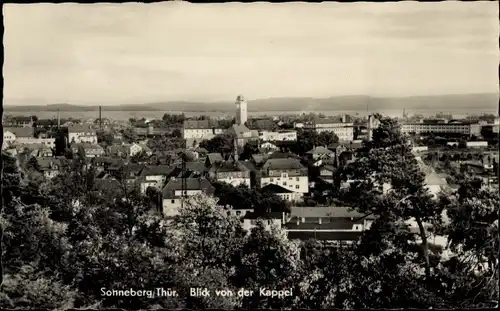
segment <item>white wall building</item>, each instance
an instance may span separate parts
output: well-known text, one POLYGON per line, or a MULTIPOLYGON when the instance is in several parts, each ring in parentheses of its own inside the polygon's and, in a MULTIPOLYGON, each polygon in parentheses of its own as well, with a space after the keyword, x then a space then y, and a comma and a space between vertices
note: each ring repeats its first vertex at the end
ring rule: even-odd
POLYGON ((305 193, 309 193, 308 169, 301 165, 299 160, 290 158, 278 158, 276 159, 268 159, 261 169, 261 187, 264 187, 269 184, 274 184, 290 190, 294 192, 305 193))
POLYGON ((97 138, 96 131, 89 125, 73 125, 68 127, 68 140, 70 144, 73 143, 87 143, 96 144, 97 142, 97 138))
POLYGON ((348 116, 344 115, 340 118, 336 118, 320 119, 304 124, 304 129, 314 130, 318 134, 322 132, 332 132, 337 135, 340 141, 352 141, 354 138, 354 124, 348 116))
POLYGON ((266 131, 259 131, 259 139, 263 140, 264 141, 297 141, 297 132, 292 130, 293 131, 280 131, 276 132, 266 131))
POLYGON ((237 125, 241 125, 246 123, 248 118, 247 106, 247 102, 243 96, 239 95, 236 100, 235 105, 236 103, 236 123, 237 125))
POLYGON ((221 134, 225 131, 220 126, 217 121, 213 120, 185 120, 182 133, 184 139, 208 140, 211 139, 217 135, 221 134))
POLYGON ((184 190, 184 196, 187 197, 194 196, 199 194, 204 193, 208 195, 212 195, 214 191, 214 187, 210 183, 209 181, 203 178, 187 178, 183 180, 186 182, 182 186, 182 179, 173 179, 168 182, 165 186, 162 191, 163 199, 163 215, 166 217, 173 217, 179 214, 179 210, 182 204, 182 200, 184 200, 183 193, 184 190))

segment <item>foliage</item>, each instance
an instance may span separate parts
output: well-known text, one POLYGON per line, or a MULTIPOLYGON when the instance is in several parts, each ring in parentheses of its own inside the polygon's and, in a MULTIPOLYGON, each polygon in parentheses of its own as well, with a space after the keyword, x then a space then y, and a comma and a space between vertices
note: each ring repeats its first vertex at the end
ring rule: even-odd
POLYGON ((200 142, 200 147, 207 149, 211 153, 215 153, 232 154, 234 147, 234 136, 229 133, 224 133, 215 136, 214 138, 200 142))
POLYGON ((290 149, 296 154, 302 156, 315 147, 320 146, 328 146, 339 141, 339 140, 335 133, 326 131, 318 134, 314 131, 298 129, 297 134, 297 143, 290 149))
POLYGON ((253 143, 249 143, 247 142, 244 146, 242 153, 239 155, 239 159, 242 160, 247 160, 251 159, 251 156, 259 153, 259 150, 257 144, 253 143))

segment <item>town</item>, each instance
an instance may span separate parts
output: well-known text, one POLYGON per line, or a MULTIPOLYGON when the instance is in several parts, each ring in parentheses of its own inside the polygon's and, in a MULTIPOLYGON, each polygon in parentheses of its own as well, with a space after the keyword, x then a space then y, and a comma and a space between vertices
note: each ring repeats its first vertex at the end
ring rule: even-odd
POLYGON ((5 5, 5 55, 0 174, 0 309, 98 310, 221 309, 498 309, 500 276, 499 195, 498 27, 496 2, 320 3, 236 3, 203 5, 177 1, 150 3, 5 5))

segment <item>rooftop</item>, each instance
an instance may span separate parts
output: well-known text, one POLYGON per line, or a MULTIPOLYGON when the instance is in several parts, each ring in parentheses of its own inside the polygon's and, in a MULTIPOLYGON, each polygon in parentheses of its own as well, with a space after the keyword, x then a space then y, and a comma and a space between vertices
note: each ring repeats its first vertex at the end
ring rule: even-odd
POLYGON ((299 160, 291 158, 275 158, 271 159, 268 159, 265 163, 262 169, 277 170, 300 169, 304 169, 304 167, 300 162, 299 160))
POLYGON ((171 199, 176 198, 175 191, 184 190, 188 191, 189 190, 201 190, 208 194, 213 194, 215 189, 206 178, 186 178, 184 179, 173 179, 168 182, 162 190, 163 196, 165 198, 171 199), (184 187, 183 189, 182 181, 185 181, 184 187))

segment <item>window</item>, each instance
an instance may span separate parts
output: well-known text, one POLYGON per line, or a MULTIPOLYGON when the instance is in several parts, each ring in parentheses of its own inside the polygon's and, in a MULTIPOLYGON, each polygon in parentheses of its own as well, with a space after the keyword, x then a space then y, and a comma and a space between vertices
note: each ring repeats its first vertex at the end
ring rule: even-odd
POLYGON ((288 176, 288 174, 287 173, 283 173, 281 174, 283 178, 287 178, 288 176))
POLYGON ((175 199, 172 199, 171 202, 173 205, 175 203, 175 199))
POLYGON ((270 178, 270 182, 274 182, 274 178, 270 178))
POLYGON ((289 176, 289 180, 292 180, 294 178, 290 177, 289 176))
POLYGON ((299 185, 296 185, 295 188, 298 189, 300 188, 299 185))
POLYGON ((283 181, 283 186, 287 186, 287 182, 285 181, 283 181))
POLYGON ((236 215, 239 216, 241 215, 241 211, 236 211, 236 215))
POLYGON ((296 181, 299 181, 299 177, 296 177, 296 181))

